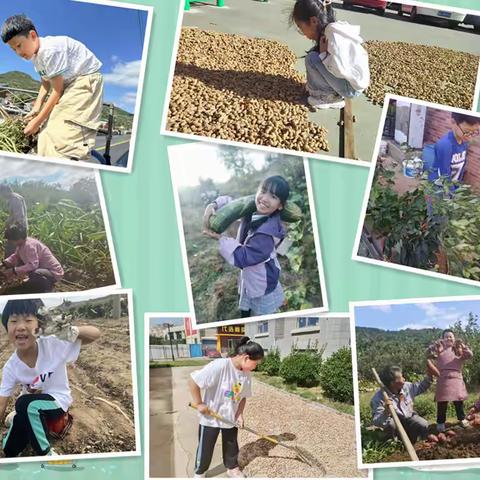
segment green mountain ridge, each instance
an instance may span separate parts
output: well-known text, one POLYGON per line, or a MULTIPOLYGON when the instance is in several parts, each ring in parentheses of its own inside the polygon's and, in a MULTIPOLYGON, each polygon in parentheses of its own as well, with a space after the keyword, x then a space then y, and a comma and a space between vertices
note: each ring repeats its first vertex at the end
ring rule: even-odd
MULTIPOLYGON (((0 74, 0 85, 6 85, 13 88, 38 91, 40 87, 40 82, 34 79, 29 75, 23 72, 17 71, 12 71, 0 74)), ((115 107, 114 122, 115 128, 120 128, 131 129, 133 122, 133 114, 130 113, 116 106, 115 107)), ((102 119, 107 120, 109 108, 104 106, 102 110, 102 119)))

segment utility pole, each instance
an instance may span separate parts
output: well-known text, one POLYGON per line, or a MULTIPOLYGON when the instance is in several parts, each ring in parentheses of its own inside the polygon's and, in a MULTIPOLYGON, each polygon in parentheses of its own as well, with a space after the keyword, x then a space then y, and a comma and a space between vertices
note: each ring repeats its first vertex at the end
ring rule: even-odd
POLYGON ((166 325, 168 332, 168 336, 171 349, 172 361, 174 361, 175 360, 174 355, 172 340, 170 332, 170 328, 172 325, 168 323, 164 323, 164 328, 166 325))

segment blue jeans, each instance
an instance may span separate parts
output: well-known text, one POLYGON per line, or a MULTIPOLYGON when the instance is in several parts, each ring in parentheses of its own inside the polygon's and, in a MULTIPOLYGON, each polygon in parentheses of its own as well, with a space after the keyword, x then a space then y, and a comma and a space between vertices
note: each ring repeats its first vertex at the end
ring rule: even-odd
POLYGON ((337 94, 343 97, 352 98, 360 95, 362 93, 354 89, 347 80, 334 76, 325 66, 320 58, 318 51, 309 51, 305 58, 305 63, 307 75, 307 86, 311 95, 315 97, 318 97, 322 95, 337 94))

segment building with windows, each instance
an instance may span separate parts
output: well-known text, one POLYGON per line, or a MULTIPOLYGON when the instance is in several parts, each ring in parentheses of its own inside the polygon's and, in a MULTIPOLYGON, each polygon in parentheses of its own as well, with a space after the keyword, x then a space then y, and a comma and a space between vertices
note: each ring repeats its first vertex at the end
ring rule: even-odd
POLYGON ((202 350, 204 355, 207 355, 208 351, 226 355, 234 349, 236 344, 245 333, 245 328, 244 324, 223 326, 215 328, 215 327, 197 330, 193 329, 191 325, 190 319, 185 319, 185 324, 186 340, 187 344, 201 344, 202 350))
POLYGON ((217 351, 223 354, 227 354, 233 351, 240 340, 245 334, 245 325, 241 324, 242 325, 234 325, 222 326, 217 328, 217 351))
POLYGON ((159 325, 150 328, 150 335, 154 337, 161 338, 166 341, 170 340, 175 341, 185 341, 186 337, 185 334, 185 330, 183 325, 170 325, 169 329, 166 325, 159 325))
POLYGON ((245 334, 264 348, 266 352, 277 347, 282 358, 288 355, 293 349, 304 350, 324 348, 323 359, 327 358, 341 347, 350 346, 350 325, 349 318, 315 317, 296 317, 292 318, 283 318, 245 324, 245 334))

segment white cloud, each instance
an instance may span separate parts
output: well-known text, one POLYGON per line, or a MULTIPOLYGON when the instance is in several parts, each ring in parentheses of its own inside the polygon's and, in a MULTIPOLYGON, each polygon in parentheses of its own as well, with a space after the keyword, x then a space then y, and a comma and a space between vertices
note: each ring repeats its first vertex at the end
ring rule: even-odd
POLYGON ((130 105, 135 105, 137 96, 136 93, 137 92, 128 92, 122 96, 120 100, 125 104, 130 105))
POLYGON ((386 313, 390 313, 392 310, 392 306, 390 305, 376 305, 371 307, 373 311, 374 310, 381 311, 381 312, 386 313))
POLYGON ((90 178, 94 176, 93 172, 89 169, 78 167, 62 166, 64 165, 46 163, 33 160, 13 159, 0 156, 0 182, 7 181, 10 179, 15 178, 21 183, 28 181, 44 181, 50 183, 58 183, 64 188, 68 188, 82 178, 90 178))
POLYGON ((420 303, 416 305, 419 309, 424 311, 428 316, 434 316, 438 315, 442 313, 442 310, 432 303, 420 303))
POLYGON ((105 73, 104 78, 105 82, 114 85, 122 87, 138 87, 138 79, 140 74, 141 60, 136 60, 129 62, 119 62, 114 65, 111 73, 105 73))
POLYGON ((415 306, 425 313, 425 317, 424 321, 434 325, 437 328, 445 328, 451 325, 456 321, 465 319, 465 313, 457 308, 450 306, 441 308, 441 304, 427 303, 420 303, 415 306))

